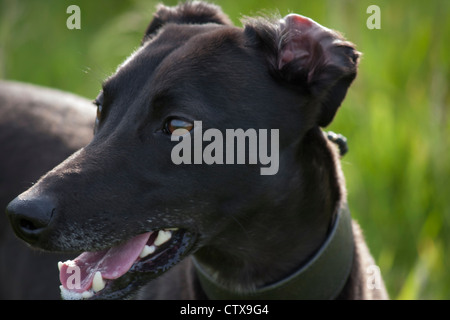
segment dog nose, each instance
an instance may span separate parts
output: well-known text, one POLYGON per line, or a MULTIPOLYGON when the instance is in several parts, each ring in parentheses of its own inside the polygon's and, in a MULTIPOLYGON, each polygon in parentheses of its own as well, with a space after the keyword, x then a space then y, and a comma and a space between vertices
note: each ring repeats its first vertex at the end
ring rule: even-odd
POLYGON ((30 244, 34 244, 38 243, 44 232, 47 228, 49 224, 55 209, 53 202, 48 198, 43 198, 27 199, 19 196, 10 202, 6 209, 6 213, 9 219, 13 229, 17 236, 30 244))

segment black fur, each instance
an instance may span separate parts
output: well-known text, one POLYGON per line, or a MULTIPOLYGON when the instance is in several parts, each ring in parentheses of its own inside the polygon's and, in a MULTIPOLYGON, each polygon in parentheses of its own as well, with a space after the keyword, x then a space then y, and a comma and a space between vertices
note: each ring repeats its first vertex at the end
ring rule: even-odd
MULTIPOLYGON (((0 81, 0 207, 5 208, 14 197, 28 189, 37 180, 48 171, 91 140, 95 113, 90 101, 75 95, 52 89, 8 81, 0 81)), ((59 288, 59 280, 55 272, 57 263, 74 257, 74 255, 39 252, 32 250, 16 237, 10 227, 5 214, 0 214, 0 299, 58 299, 60 295, 59 288)))
MULTIPOLYGON (((147 231, 171 227, 187 230, 196 240, 191 252, 223 285, 236 290, 249 290, 283 279, 308 261, 326 239, 338 208, 345 203, 345 188, 336 148, 326 138, 319 127, 330 124, 356 74, 359 53, 337 33, 299 16, 289 16, 281 20, 247 19, 244 29, 233 26, 218 7, 198 2, 191 2, 172 8, 160 7, 146 31, 142 46, 105 83, 96 101, 102 107, 93 141, 55 168, 8 206, 8 215, 17 234, 34 246, 51 251, 90 251, 108 248, 147 231), (278 174, 261 177, 258 165, 175 165, 170 158, 172 143, 164 127, 172 117, 202 121, 204 129, 252 128, 279 129, 280 160, 278 174)), ((204 298, 188 258, 149 285, 141 296, 155 298, 204 298), (184 291, 163 290, 170 285, 176 287, 186 286, 184 291)), ((377 291, 364 290, 366 277, 363 266, 372 261, 355 225, 358 246, 352 274, 340 298, 386 298, 384 287, 377 291)), ((146 275, 129 275, 136 289, 145 284, 146 275)))

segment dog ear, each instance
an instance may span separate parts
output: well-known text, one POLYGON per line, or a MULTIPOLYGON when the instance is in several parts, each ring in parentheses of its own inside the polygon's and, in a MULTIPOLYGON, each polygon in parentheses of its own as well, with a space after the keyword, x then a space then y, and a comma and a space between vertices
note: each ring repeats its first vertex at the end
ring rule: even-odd
POLYGON ((284 18, 272 23, 260 20, 250 20, 246 27, 246 32, 250 27, 264 43, 264 47, 268 55, 272 73, 296 88, 301 87, 309 92, 313 100, 320 105, 317 118, 317 124, 323 127, 327 126, 333 119, 346 94, 348 88, 356 76, 359 54, 352 43, 348 42, 338 33, 322 26, 310 19, 296 14, 290 14, 284 18))
POLYGON ((147 28, 142 42, 144 42, 156 34, 159 29, 164 25, 168 23, 183 24, 199 24, 214 23, 226 25, 232 25, 231 21, 226 14, 224 14, 219 6, 212 4, 199 1, 189 1, 174 7, 167 7, 161 4, 157 6, 157 11, 154 15, 154 17, 147 28))

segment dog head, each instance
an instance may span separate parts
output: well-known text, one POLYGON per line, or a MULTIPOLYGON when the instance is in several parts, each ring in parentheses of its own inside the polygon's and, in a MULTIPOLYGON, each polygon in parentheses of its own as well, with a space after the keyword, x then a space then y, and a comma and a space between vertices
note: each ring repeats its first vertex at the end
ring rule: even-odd
POLYGON ((146 31, 140 47, 105 82, 95 102, 98 109, 93 141, 45 175, 30 189, 15 199, 8 207, 8 214, 16 234, 35 247, 55 251, 91 252, 84 253, 72 263, 63 264, 61 273, 78 266, 81 270, 81 293, 94 289, 96 297, 105 298, 124 297, 177 263, 186 256, 206 246, 227 246, 230 239, 239 239, 236 220, 273 206, 273 202, 279 202, 297 163, 301 146, 310 130, 330 124, 356 74, 359 55, 352 44, 346 41, 337 33, 305 17, 293 14, 279 19, 258 18, 245 20, 243 28, 235 27, 217 6, 200 2, 189 2, 173 8, 161 6, 146 31), (195 121, 202 121, 203 129, 215 129, 224 134, 228 128, 279 130, 279 167, 276 174, 269 176, 260 175, 260 166, 251 164, 235 165, 175 164, 171 157, 174 146, 173 135, 179 128, 192 137, 196 133, 195 121), (102 281, 96 279, 97 271, 102 274, 102 281))

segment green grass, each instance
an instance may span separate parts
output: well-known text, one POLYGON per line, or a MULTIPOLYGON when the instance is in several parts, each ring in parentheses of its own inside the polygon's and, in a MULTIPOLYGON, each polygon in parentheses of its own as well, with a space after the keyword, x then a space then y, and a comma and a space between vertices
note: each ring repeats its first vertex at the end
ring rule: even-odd
MULTIPOLYGON (((382 271, 391 297, 395 299, 450 299, 450 187, 450 93, 450 23, 448 17, 450 10, 450 0, 419 1, 403 0, 385 0, 365 1, 337 0, 317 1, 283 0, 275 1, 261 0, 231 1, 216 1, 238 26, 241 16, 277 10, 283 15, 293 11, 308 16, 324 25, 340 31, 363 52, 359 74, 334 122, 329 129, 346 135, 349 140, 350 153, 343 158, 343 168, 346 174, 349 202, 352 213, 362 226, 373 254, 382 271), (381 10, 381 30, 369 30, 366 26, 367 6, 377 4, 381 10)), ((0 78, 24 81, 62 89, 93 98, 97 95, 102 80, 113 72, 116 66, 136 48, 157 2, 141 0, 127 1, 119 0, 75 1, 81 7, 81 30, 67 30, 66 25, 66 7, 75 2, 58 0, 46 1, 26 1, 0 0, 0 78)), ((168 5, 178 1, 167 1, 168 5)))

